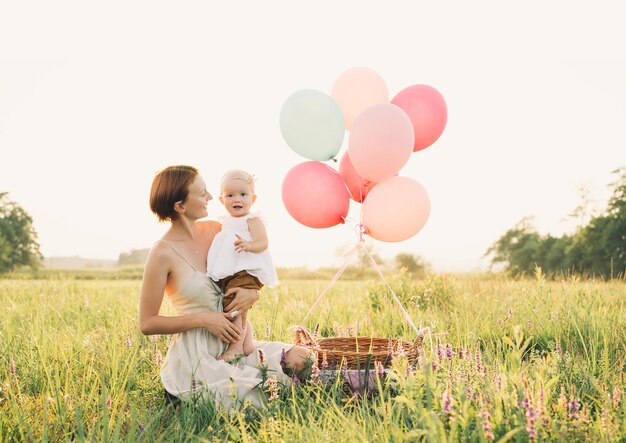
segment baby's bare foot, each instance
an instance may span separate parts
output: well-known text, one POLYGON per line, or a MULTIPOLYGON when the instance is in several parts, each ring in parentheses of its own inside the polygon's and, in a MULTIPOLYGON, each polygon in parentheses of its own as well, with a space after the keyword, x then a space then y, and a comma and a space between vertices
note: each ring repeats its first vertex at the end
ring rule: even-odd
POLYGON ((239 359, 240 357, 244 355, 244 354, 243 350, 241 346, 235 348, 231 347, 218 358, 219 360, 223 360, 227 362, 231 362, 230 361, 239 359))
POLYGON ((254 345, 250 344, 244 344, 243 349, 244 354, 247 356, 255 352, 256 351, 256 347, 254 345))

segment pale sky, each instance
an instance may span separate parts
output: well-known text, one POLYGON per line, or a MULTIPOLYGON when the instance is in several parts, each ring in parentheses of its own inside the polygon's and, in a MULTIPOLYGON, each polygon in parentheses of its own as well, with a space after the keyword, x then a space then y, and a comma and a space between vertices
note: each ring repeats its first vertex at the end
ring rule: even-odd
MULTIPOLYGON (((437 88, 448 102, 448 125, 437 143, 413 155, 400 174, 420 181, 430 193, 432 212, 425 228, 414 237, 401 243, 373 242, 378 254, 388 259, 401 252, 418 253, 440 270, 472 270, 481 265, 480 257, 495 240, 524 216, 535 215, 538 230, 556 235, 572 230, 574 223, 563 220, 578 204, 577 186, 587 182, 599 207, 605 206, 612 170, 626 164, 626 6, 623 2, 529 1, 525 2, 291 1, 175 2, 3 2, 0 7, 0 191, 6 191, 32 215, 44 255, 116 259, 120 252, 150 246, 165 230, 148 209, 148 192, 154 173, 170 164, 190 164, 199 167, 211 192, 217 195, 220 175, 230 168, 244 168, 258 176, 256 207, 267 218, 271 252, 278 266, 316 266, 338 263, 337 247, 357 241, 353 232, 346 226, 317 230, 296 223, 283 208, 280 185, 288 169, 305 160, 288 148, 279 131, 279 111, 286 98, 298 89, 313 88, 329 94, 334 80, 349 67, 366 66, 378 72, 385 80, 392 96, 411 84, 427 84, 437 88)), ((216 198, 208 207, 213 217, 225 213, 216 198)), ((350 216, 358 219, 359 205, 352 204, 350 216)))

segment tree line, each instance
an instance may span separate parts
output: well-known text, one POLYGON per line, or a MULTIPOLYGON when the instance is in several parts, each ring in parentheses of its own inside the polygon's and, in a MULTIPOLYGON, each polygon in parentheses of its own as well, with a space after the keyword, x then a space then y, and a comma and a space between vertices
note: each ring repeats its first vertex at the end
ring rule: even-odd
MULTIPOLYGON (((539 267, 543 274, 554 276, 580 275, 585 277, 624 278, 626 270, 626 166, 613 171, 615 179, 611 184, 612 194, 604 211, 590 219, 587 224, 581 225, 573 234, 565 234, 559 237, 537 232, 529 218, 524 218, 492 244, 485 255, 491 257, 492 264, 504 264, 507 271, 514 276, 533 274, 539 267)), ((0 273, 7 272, 26 267, 36 269, 41 266, 42 256, 31 216, 17 203, 10 200, 6 192, 0 192, 0 273)), ((424 275, 429 266, 419 256, 404 252, 395 257, 395 265, 416 276, 424 275)), ((119 266, 143 265, 149 250, 141 249, 121 253, 118 260, 119 266)), ((360 250, 349 270, 356 275, 366 276, 371 269, 369 255, 360 250)), ((368 246, 369 253, 379 264, 383 260, 368 246)), ((580 215, 583 211, 582 205, 574 213, 580 215)))
MULTIPOLYGON (((493 264, 503 263, 508 272, 514 276, 533 274, 539 267, 543 274, 551 276, 565 276, 576 275, 585 277, 624 278, 626 269, 626 167, 622 167, 612 172, 616 179, 610 184, 612 194, 605 209, 598 215, 591 218, 587 224, 579 226, 575 232, 557 237, 549 234, 539 234, 529 218, 524 218, 492 244, 485 255, 490 256, 493 264)), ((572 215, 579 215, 584 211, 584 207, 579 207, 572 215)))

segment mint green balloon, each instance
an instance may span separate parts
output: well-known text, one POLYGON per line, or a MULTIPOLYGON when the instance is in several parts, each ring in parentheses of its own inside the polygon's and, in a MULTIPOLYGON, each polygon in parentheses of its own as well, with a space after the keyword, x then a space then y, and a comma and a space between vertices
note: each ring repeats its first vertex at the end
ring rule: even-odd
POLYGON ((280 129, 286 143, 297 153, 308 159, 323 161, 334 158, 338 153, 341 147, 345 132, 345 126, 343 113, 333 98, 322 92, 310 89, 304 89, 296 92, 287 99, 280 112, 280 129))

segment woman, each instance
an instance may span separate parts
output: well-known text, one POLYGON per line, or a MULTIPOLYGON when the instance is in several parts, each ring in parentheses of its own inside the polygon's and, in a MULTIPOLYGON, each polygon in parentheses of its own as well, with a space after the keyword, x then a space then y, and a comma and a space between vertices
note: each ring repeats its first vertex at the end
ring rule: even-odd
MULTIPOLYGON (((139 314, 140 328, 143 334, 175 334, 171 342, 161 370, 161 376, 166 392, 185 401, 193 395, 210 396, 227 409, 235 407, 245 400, 249 400, 256 406, 263 406, 262 393, 257 387, 262 380, 257 352, 243 359, 236 366, 217 359, 227 348, 228 344, 239 340, 243 334, 251 334, 251 328, 240 329, 229 319, 241 314, 245 325, 246 313, 259 298, 258 290, 235 288, 231 290, 235 297, 227 312, 223 312, 223 296, 216 284, 206 276, 206 258, 211 242, 221 226, 216 221, 198 221, 208 215, 207 204, 212 198, 196 168, 188 166, 171 166, 158 173, 153 180, 150 197, 150 207, 160 220, 172 222, 170 228, 152 248, 146 262, 140 295, 139 314), (159 314, 164 292, 178 313, 174 318, 159 314)), ((277 342, 256 342, 257 347, 264 352, 270 376, 275 375, 279 381, 288 382, 289 378, 282 372, 281 357, 285 352, 286 366, 298 372, 303 368, 308 351, 304 348, 277 342)))

